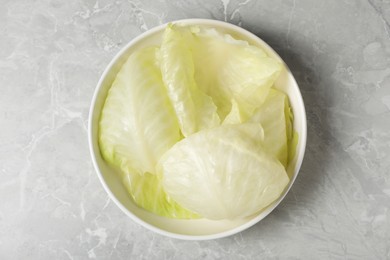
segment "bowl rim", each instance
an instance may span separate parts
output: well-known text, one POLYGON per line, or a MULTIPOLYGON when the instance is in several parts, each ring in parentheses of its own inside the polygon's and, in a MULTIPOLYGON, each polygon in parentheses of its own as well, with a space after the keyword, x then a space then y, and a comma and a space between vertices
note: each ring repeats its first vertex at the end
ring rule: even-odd
POLYGON ((208 240, 226 237, 236 234, 249 228, 256 224, 269 215, 281 202, 288 193, 296 179, 300 171, 302 164, 306 148, 307 136, 307 122, 305 106, 299 86, 287 64, 285 64, 283 60, 276 51, 259 37, 253 33, 241 27, 227 22, 212 19, 194 18, 189 19, 184 19, 174 20, 154 27, 142 33, 131 40, 113 57, 103 72, 96 86, 90 105, 88 120, 88 143, 93 165, 96 173, 104 189, 107 193, 110 199, 129 217, 136 223, 158 234, 172 238, 184 240, 208 240), (164 29, 169 23, 178 23, 217 26, 224 28, 230 29, 238 33, 255 39, 259 41, 277 56, 284 63, 293 82, 297 88, 298 94, 298 102, 302 104, 302 132, 299 137, 302 143, 301 148, 297 153, 297 159, 294 174, 287 189, 277 200, 272 207, 266 209, 266 214, 260 214, 247 222, 232 229, 209 235, 188 235, 170 232, 154 226, 139 218, 124 206, 111 191, 103 177, 97 162, 94 150, 92 129, 93 117, 95 110, 96 102, 103 83, 109 72, 114 65, 129 48, 145 38, 155 33, 164 29))

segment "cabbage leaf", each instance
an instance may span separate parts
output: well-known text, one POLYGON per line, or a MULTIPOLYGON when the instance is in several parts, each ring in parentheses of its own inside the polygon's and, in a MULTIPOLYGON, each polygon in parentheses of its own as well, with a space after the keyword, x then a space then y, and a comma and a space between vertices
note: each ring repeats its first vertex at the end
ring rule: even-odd
POLYGON ((182 208, 169 198, 161 187, 159 178, 155 174, 155 166, 160 157, 177 142, 181 139, 179 126, 172 107, 163 84, 160 70, 156 63, 156 56, 157 48, 152 47, 133 52, 119 71, 110 89, 101 113, 99 125, 99 146, 103 158, 113 166, 119 168, 125 185, 135 202, 140 206, 157 214, 169 217, 184 218, 194 217, 194 214, 182 208))
POLYGON ((284 167, 277 159, 267 153, 262 144, 265 138, 261 125, 257 123, 246 123, 242 124, 225 125, 211 129, 203 130, 184 139, 173 146, 160 160, 157 168, 159 175, 163 176, 163 186, 168 195, 184 207, 206 218, 217 220, 222 219, 231 219, 248 217, 268 206, 280 196, 289 181, 284 167))

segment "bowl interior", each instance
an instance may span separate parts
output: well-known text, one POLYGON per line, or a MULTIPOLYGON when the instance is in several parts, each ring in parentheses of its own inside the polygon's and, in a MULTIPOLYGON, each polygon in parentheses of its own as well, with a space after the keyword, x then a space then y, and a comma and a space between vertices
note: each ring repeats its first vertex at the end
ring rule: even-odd
MULTIPOLYGON (((288 67, 285 65, 286 68, 274 86, 288 94, 294 115, 294 129, 299 135, 296 154, 290 163, 287 171, 290 178, 290 183, 280 198, 265 209, 258 213, 245 219, 240 219, 232 221, 226 220, 213 221, 205 219, 189 220, 184 220, 170 219, 154 215, 136 206, 128 194, 117 174, 105 162, 101 156, 98 144, 98 124, 102 108, 108 91, 117 73, 122 65, 133 51, 148 46, 160 44, 165 25, 162 25, 151 30, 136 38, 123 48, 107 67, 101 78, 97 87, 90 111, 89 134, 90 148, 94 166, 103 185, 113 201, 129 216, 138 223, 158 233, 172 237, 187 239, 208 239, 221 237, 233 234, 243 230, 258 222, 266 216, 277 206, 287 193, 294 181, 297 175, 302 162, 306 143, 306 118, 304 106, 298 86, 288 67)), ((226 23, 212 20, 198 19, 176 21, 180 23, 209 26, 226 32, 236 37, 247 41, 256 46, 263 48, 269 55, 281 61, 283 61, 276 52, 264 42, 254 35, 236 26, 226 23)))

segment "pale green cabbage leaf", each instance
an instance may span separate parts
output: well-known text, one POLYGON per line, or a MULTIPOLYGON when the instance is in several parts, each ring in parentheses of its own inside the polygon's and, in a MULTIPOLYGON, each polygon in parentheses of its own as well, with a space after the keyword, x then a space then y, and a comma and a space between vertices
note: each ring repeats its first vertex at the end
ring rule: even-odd
POLYGON ((292 121, 289 103, 287 95, 280 91, 272 88, 264 102, 255 112, 249 120, 251 122, 256 122, 261 124, 264 130, 265 137, 263 143, 263 145, 270 155, 276 157, 286 168, 288 161, 288 146, 289 142, 292 137, 292 128, 291 121, 292 121))
POLYGON ((203 130, 184 139, 173 146, 160 160, 157 168, 159 174, 163 175, 163 185, 166 192, 182 206, 208 219, 232 219, 248 217, 268 206, 280 196, 289 181, 284 167, 277 159, 267 153, 262 144, 264 140, 264 131, 259 123, 245 123, 243 124, 225 125, 211 129, 203 130))
POLYGON ((192 28, 195 39, 193 50, 193 58, 195 65, 195 79, 199 87, 207 94, 211 96, 218 109, 218 113, 222 121, 232 110, 232 100, 235 100, 239 106, 242 119, 246 120, 253 114, 254 110, 260 106, 264 102, 269 90, 279 76, 283 66, 280 62, 275 59, 270 57, 261 49, 252 45, 245 41, 238 40, 227 34, 225 34, 214 29, 198 27, 192 28))
POLYGON ((155 174, 155 166, 160 157, 177 142, 181 139, 179 126, 172 107, 163 84, 160 70, 156 63, 156 48, 150 47, 133 53, 124 64, 117 75, 110 89, 101 113, 99 125, 99 146, 103 158, 113 166, 119 168, 125 185, 135 202, 140 206, 159 215, 180 218, 187 218, 197 216, 182 208, 169 198, 161 187, 159 178, 155 174))
POLYGON ((159 59, 164 83, 167 89, 167 92, 176 113, 182 134, 186 137, 198 131, 219 125, 220 121, 219 117, 217 113, 217 108, 212 99, 200 90, 194 78, 195 70, 192 52, 194 37, 190 30, 185 27, 180 27, 173 25, 168 25, 165 31, 159 55, 159 59))

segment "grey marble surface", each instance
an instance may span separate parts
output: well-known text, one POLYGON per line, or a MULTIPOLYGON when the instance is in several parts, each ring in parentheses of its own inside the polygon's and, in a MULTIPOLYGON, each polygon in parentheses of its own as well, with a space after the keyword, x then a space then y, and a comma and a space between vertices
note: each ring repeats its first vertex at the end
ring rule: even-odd
POLYGON ((269 259, 390 259, 390 4, 389 0, 269 1, 264 0, 178 1, 160 0, 156 1, 60 0, 0 0, 0 259, 269 259), (134 223, 111 202, 98 180, 91 163, 87 143, 87 117, 92 94, 102 71, 115 54, 132 38, 159 24, 180 18, 212 18, 237 24, 255 33, 275 48, 291 68, 300 86, 306 104, 308 120, 308 146, 301 172, 291 191, 279 207, 263 221, 246 231, 231 237, 212 241, 194 242, 169 239, 153 233, 134 223))

